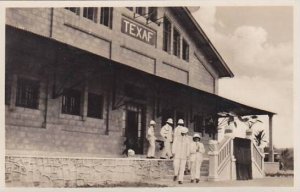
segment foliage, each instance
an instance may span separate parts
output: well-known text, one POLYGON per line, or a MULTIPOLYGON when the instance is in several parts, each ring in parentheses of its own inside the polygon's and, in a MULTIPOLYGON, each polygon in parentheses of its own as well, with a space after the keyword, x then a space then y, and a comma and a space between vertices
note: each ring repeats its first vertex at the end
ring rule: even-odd
POLYGON ((262 130, 258 131, 254 136, 254 139, 258 147, 259 146, 264 142, 268 142, 265 140, 265 135, 264 130, 262 130))
POLYGON ((222 118, 222 121, 218 124, 219 130, 221 126, 227 125, 229 127, 232 123, 236 129, 237 128, 236 115, 234 113, 230 112, 220 112, 219 114, 218 112, 218 117, 221 118, 222 118))
POLYGON ((284 169, 292 169, 293 171, 294 167, 294 163, 293 150, 291 149, 285 148, 287 149, 282 150, 280 154, 280 159, 283 163, 284 165, 284 169))
POLYGON ((251 115, 253 116, 242 118, 241 116, 237 116, 239 120, 247 125, 250 130, 256 123, 262 123, 262 121, 258 119, 259 118, 255 115, 251 115))

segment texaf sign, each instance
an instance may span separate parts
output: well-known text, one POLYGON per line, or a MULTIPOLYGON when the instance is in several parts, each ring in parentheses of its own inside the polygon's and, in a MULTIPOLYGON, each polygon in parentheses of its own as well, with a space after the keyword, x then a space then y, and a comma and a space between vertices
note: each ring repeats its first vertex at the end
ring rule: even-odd
POLYGON ((151 45, 155 45, 156 43, 156 32, 150 29, 145 27, 142 25, 132 21, 128 19, 122 18, 121 31, 126 34, 131 36, 142 41, 151 45))

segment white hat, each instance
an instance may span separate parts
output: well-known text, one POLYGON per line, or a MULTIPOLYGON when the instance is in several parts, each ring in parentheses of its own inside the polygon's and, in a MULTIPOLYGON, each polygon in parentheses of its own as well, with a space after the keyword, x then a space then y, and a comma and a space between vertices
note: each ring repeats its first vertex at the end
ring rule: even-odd
POLYGON ((188 131, 188 128, 185 127, 181 127, 180 131, 182 132, 180 133, 188 133, 189 129, 188 131))
POLYGON ((193 136, 193 138, 197 138, 201 139, 200 135, 197 133, 196 132, 193 136))
POLYGON ((151 120, 150 123, 150 125, 156 125, 156 122, 153 120, 151 120))
POLYGON ((131 149, 129 149, 128 152, 128 156, 131 157, 135 155, 135 151, 131 149))
POLYGON ((173 124, 173 119, 171 118, 170 117, 167 121, 167 123, 173 124))
POLYGON ((178 122, 178 124, 182 124, 183 126, 184 122, 183 119, 179 119, 178 122))

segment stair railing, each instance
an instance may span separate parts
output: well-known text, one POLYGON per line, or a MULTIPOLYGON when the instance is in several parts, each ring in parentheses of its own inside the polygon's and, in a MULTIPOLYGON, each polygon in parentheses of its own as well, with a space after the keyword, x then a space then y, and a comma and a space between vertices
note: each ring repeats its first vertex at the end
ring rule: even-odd
POLYGON ((252 159, 254 162, 254 163, 258 169, 261 173, 262 174, 264 174, 264 155, 257 146, 256 146, 254 142, 252 142, 252 159))
POLYGON ((231 135, 226 135, 223 141, 220 143, 214 140, 210 140, 209 143, 209 153, 208 151, 209 159, 209 175, 208 179, 214 181, 222 179, 224 179, 219 177, 226 166, 230 166, 230 171, 229 173, 225 173, 227 179, 235 179, 235 159, 233 155, 233 138, 235 138, 231 135))

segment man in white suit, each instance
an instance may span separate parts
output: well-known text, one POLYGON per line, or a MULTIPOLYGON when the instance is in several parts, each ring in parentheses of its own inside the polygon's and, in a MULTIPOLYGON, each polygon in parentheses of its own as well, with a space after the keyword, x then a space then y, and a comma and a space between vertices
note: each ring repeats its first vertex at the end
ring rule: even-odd
POLYGON ((173 160, 174 170, 174 177, 173 179, 175 182, 178 177, 178 183, 182 185, 186 163, 188 157, 190 153, 190 142, 188 137, 187 136, 188 130, 186 127, 182 127, 180 130, 180 134, 173 143, 172 152, 174 156, 174 162, 173 160))
POLYGON ((166 159, 167 157, 171 159, 173 157, 172 155, 171 148, 171 144, 173 141, 173 131, 172 127, 173 123, 173 119, 169 118, 166 123, 161 129, 160 133, 163 139, 164 143, 164 147, 160 158, 162 159, 166 159))
POLYGON ((156 139, 154 129, 156 124, 154 120, 151 120, 150 123, 150 125, 147 132, 147 137, 146 137, 149 143, 148 151, 147 156, 147 158, 153 158, 151 159, 155 158, 155 143, 156 139))

